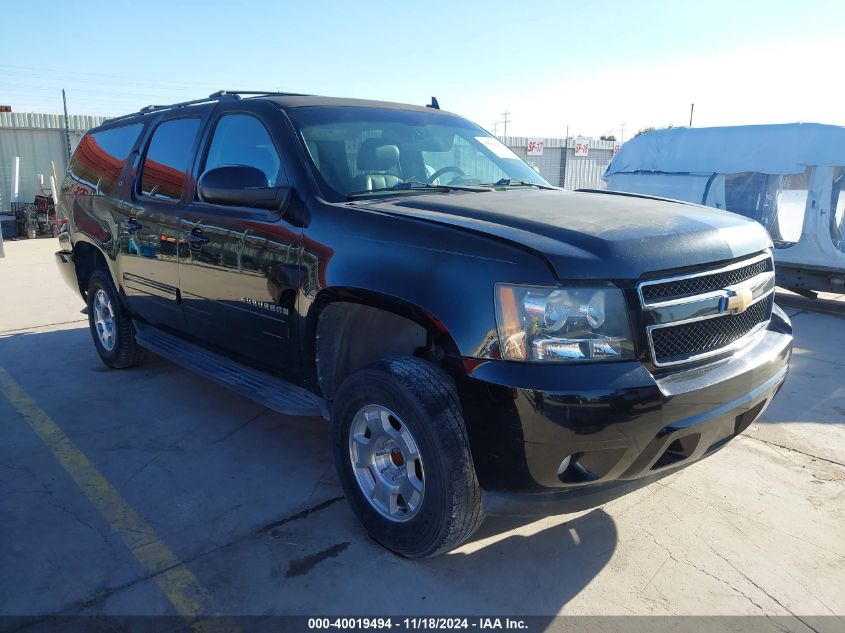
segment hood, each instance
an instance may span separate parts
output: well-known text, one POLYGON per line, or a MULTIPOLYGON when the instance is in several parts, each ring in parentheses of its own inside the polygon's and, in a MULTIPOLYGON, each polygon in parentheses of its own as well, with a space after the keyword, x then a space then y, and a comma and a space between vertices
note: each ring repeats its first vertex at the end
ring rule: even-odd
POLYGON ((473 193, 457 192, 419 195, 369 203, 366 207, 388 214, 413 217, 486 234, 521 245, 544 256, 553 267, 559 280, 604 279, 636 279, 645 273, 733 259, 761 251, 771 246, 768 234, 758 223, 735 214, 697 205, 658 199, 606 193, 511 189, 504 191, 473 193))

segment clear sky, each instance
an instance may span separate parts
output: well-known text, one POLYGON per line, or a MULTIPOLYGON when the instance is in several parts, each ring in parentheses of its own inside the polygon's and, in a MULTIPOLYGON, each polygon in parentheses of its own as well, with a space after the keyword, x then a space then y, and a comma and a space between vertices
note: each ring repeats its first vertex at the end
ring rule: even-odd
POLYGON ((468 117, 489 130, 509 110, 508 134, 556 137, 569 133, 596 136, 611 132, 619 138, 623 122, 626 138, 642 126, 687 125, 691 102, 695 103, 694 126, 805 121, 845 124, 845 0, 766 1, 744 0, 599 2, 595 1, 423 2, 216 1, 144 0, 137 2, 75 0, 71 2, 1 0, 0 5, 0 104, 11 104, 15 111, 60 112, 62 87, 66 88, 70 113, 113 115, 132 111, 150 103, 164 103, 204 96, 218 89, 265 89, 421 103, 436 95, 442 107, 468 117))

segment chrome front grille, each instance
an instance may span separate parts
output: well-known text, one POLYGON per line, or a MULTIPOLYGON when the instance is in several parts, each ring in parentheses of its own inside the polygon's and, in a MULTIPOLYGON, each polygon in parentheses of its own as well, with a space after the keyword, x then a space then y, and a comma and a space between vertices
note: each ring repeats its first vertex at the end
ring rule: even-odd
POLYGON ((712 274, 644 285, 642 289, 642 297, 647 302, 653 302, 662 301, 720 290, 728 286, 742 282, 759 274, 773 271, 773 263, 771 258, 767 258, 754 263, 712 274))
POLYGON ((660 359, 669 359, 689 355, 696 355, 722 349, 745 336, 760 324, 768 321, 772 309, 773 295, 769 296, 754 304, 742 313, 688 323, 654 330, 652 334, 653 347, 655 356, 660 359))
POLYGON ((721 267, 662 279, 641 282, 638 287, 652 361, 659 367, 681 364, 711 357, 741 346, 769 323, 773 306, 775 282, 771 254, 766 253, 721 267))

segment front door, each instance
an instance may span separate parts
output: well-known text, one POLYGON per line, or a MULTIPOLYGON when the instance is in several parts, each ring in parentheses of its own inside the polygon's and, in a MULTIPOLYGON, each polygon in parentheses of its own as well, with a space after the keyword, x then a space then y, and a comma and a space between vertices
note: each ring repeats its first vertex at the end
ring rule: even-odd
POLYGON ((156 126, 141 158, 134 191, 130 202, 123 205, 119 212, 120 241, 118 259, 120 282, 133 313, 156 326, 183 331, 185 325, 179 300, 179 272, 178 253, 180 248, 185 248, 181 235, 180 213, 186 182, 202 121, 198 115, 167 120, 156 126))
MULTIPOLYGON (((299 369, 299 360, 290 321, 299 284, 299 257, 301 230, 285 221, 280 212, 202 202, 195 193, 182 216, 182 232, 188 246, 180 260, 180 288, 188 331, 194 336, 234 357, 286 377, 297 377, 299 369)), ((260 169, 267 178, 267 187, 287 185, 280 145, 273 137, 268 120, 282 119, 280 113, 268 104, 246 104, 245 110, 220 112, 210 126, 194 172, 199 175, 210 169, 226 165, 243 165, 260 169)))

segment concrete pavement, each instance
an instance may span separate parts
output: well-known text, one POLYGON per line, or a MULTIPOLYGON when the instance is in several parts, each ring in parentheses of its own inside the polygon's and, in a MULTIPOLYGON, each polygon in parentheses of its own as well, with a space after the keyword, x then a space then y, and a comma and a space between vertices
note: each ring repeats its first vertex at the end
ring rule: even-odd
MULTIPOLYGON (((307 614, 570 614, 845 615, 845 318, 789 307, 796 331, 796 353, 786 386, 761 419, 714 457, 590 511, 529 522, 489 518, 469 544, 436 559, 407 562, 370 541, 346 506, 332 465, 327 424, 319 420, 282 417, 156 357, 136 370, 108 371, 93 349, 81 300, 62 284, 52 260, 55 240, 6 242, 6 259, 0 259, 0 365, 38 411, 51 421, 170 552, 202 587, 203 609, 230 615, 307 614)), ((19 408, 0 394, 0 615, 93 614, 177 614, 160 574, 127 546, 127 538, 61 462, 19 408)), ((830 306, 845 302, 844 298, 828 297, 830 306)))

